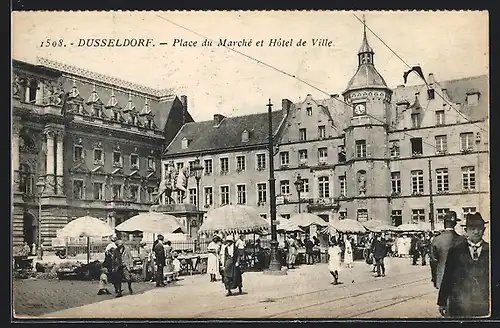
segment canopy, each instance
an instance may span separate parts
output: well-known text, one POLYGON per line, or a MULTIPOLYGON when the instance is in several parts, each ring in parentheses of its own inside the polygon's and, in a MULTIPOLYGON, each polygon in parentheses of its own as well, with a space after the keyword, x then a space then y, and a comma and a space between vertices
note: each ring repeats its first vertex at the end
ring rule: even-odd
POLYGON ((362 225, 368 230, 374 232, 388 231, 394 228, 394 227, 380 220, 368 220, 370 221, 363 222, 362 225))
POLYGON ((116 227, 116 231, 131 232, 146 232, 159 234, 182 233, 186 233, 184 226, 174 216, 157 212, 148 212, 139 214, 130 218, 116 227))
POLYGON ((404 232, 419 232, 424 231, 424 229, 421 225, 417 224, 416 224, 406 223, 408 224, 403 224, 399 226, 394 228, 393 231, 404 232))
POLYGON ((270 229, 270 224, 266 219, 262 218, 258 212, 254 208, 243 205, 226 205, 212 210, 207 213, 203 223, 198 231, 201 234, 212 234, 218 232, 226 234, 232 234, 236 233, 240 234, 255 233, 263 233, 270 229))
MULTIPOLYGON (((278 220, 277 231, 281 232, 290 233, 295 232, 302 233, 306 232, 304 230, 290 219, 282 218, 284 217, 279 217, 278 220)), ((266 220, 269 224, 270 224, 270 220, 266 220)))
POLYGON ((366 230, 364 226, 358 221, 350 219, 345 219, 341 220, 333 220, 329 222, 329 226, 330 226, 335 230, 339 232, 346 233, 361 233, 366 232, 366 230))
POLYGON ((327 226, 329 224, 328 223, 318 216, 310 213, 300 213, 295 215, 290 218, 290 221, 300 227, 305 228, 306 228, 312 225, 317 225, 323 227, 327 226))
POLYGON ((71 221, 65 226, 57 232, 60 237, 70 237, 74 238, 83 237, 104 237, 113 235, 114 231, 108 224, 97 218, 89 216, 84 216, 71 221))

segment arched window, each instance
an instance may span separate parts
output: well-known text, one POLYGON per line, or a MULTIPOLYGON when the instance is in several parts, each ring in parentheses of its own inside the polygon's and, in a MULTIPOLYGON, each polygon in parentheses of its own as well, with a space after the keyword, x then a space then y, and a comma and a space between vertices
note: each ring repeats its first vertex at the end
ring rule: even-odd
POLYGON ((329 198, 330 196, 329 189, 329 177, 323 176, 325 177, 320 177, 318 178, 319 192, 319 198, 329 198))
POLYGON ((32 195, 33 189, 33 177, 30 166, 27 164, 22 164, 20 165, 19 174, 19 191, 27 195, 32 195))
POLYGON ((36 98, 38 87, 38 81, 36 80, 32 80, 29 82, 28 89, 28 102, 31 104, 35 104, 36 102, 36 98))

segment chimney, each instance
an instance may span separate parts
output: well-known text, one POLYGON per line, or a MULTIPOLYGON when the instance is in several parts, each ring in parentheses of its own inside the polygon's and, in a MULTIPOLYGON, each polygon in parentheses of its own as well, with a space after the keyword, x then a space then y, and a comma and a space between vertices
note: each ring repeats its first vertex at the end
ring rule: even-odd
POLYGON ((219 126, 222 121, 222 120, 226 117, 221 114, 214 114, 214 125, 215 127, 219 126))
POLYGON ((182 124, 183 126, 186 122, 187 114, 187 96, 185 95, 181 95, 182 111, 182 124))
POLYGON ((282 99, 282 108, 283 114, 284 116, 288 115, 292 105, 294 104, 288 99, 282 99))
POLYGON ((428 82, 431 86, 432 85, 436 82, 435 81, 433 73, 429 73, 428 78, 428 82))

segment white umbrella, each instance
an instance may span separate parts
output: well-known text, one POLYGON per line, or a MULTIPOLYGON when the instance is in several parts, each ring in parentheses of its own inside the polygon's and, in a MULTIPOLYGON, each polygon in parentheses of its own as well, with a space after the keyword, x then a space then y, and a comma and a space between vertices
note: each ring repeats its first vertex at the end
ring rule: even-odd
POLYGON ((158 234, 164 233, 165 234, 176 233, 180 232, 185 233, 185 227, 180 223, 176 217, 167 214, 156 212, 149 212, 145 213, 142 213, 132 217, 114 228, 118 231, 129 232, 148 232, 158 234))
POLYGON ((366 232, 365 228, 359 221, 351 219, 344 219, 342 220, 333 220, 329 222, 329 225, 333 227, 333 229, 339 232, 348 233, 361 233, 366 232))
POLYGON ((235 234, 262 233, 267 231, 270 227, 269 222, 261 217, 259 213, 254 208, 243 205, 227 205, 214 209, 207 213, 203 223, 197 233, 204 234, 212 234, 216 232, 219 232, 227 234, 235 234))
POLYGON ((312 225, 316 225, 321 226, 323 227, 328 225, 328 223, 320 217, 316 215, 309 213, 300 213, 291 217, 290 220, 294 223, 300 227, 308 227, 312 225))
POLYGON ((87 237, 87 264, 90 260, 90 237, 104 237, 113 235, 114 233, 113 229, 106 223, 97 218, 89 216, 84 216, 71 221, 65 227, 58 231, 58 235, 61 237, 71 237, 75 238, 82 237, 87 237))
POLYGON ((421 225, 417 224, 407 223, 405 224, 403 224, 397 227, 395 227, 394 231, 405 232, 417 232, 424 231, 424 229, 421 225))
POLYGON ((381 220, 369 220, 361 224, 368 230, 374 232, 388 231, 394 228, 394 227, 381 220))

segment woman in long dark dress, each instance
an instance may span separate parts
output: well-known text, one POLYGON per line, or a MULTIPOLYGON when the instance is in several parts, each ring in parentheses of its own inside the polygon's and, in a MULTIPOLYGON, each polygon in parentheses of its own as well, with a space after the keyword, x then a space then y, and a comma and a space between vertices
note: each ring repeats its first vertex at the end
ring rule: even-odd
POLYGON ((229 235, 226 238, 226 244, 222 247, 221 253, 222 265, 224 269, 224 276, 223 280, 227 292, 226 296, 232 295, 231 290, 238 288, 239 293, 242 294, 242 274, 240 264, 240 252, 238 248, 234 244, 234 240, 233 236, 229 235))

